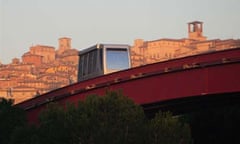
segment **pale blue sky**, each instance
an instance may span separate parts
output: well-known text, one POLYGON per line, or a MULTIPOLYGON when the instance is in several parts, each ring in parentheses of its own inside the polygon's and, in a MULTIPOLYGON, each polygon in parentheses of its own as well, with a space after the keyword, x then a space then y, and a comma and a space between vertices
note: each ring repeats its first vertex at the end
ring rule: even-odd
POLYGON ((211 39, 219 38, 224 39, 232 38, 236 39, 240 39, 240 0, 0 0, 0 61, 3 63, 10 63, 13 57, 21 58, 22 54, 28 51, 30 46, 38 44, 53 46, 58 49, 58 38, 63 37, 68 37, 72 38, 72 46, 79 50, 88 47, 97 43, 116 43, 133 44, 134 39, 139 38, 146 40, 153 40, 163 38, 182 38, 187 37, 187 22, 198 20, 204 22, 204 35, 211 39))

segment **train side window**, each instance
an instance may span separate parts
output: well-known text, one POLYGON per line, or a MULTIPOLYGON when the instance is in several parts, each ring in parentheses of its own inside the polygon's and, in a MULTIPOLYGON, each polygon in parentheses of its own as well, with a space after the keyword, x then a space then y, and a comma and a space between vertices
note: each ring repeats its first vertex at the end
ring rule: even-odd
POLYGON ((87 54, 82 57, 84 57, 83 62, 84 60, 83 69, 83 75, 84 77, 87 73, 88 75, 88 52, 87 54))
POLYGON ((87 64, 83 64, 86 65, 88 66, 84 68, 88 69, 87 70, 86 74, 91 74, 97 71, 97 50, 92 50, 94 51, 91 51, 84 56, 86 56, 84 60, 85 61, 87 61, 87 64))
POLYGON ((79 60, 79 69, 78 67, 79 71, 79 75, 82 76, 83 74, 83 68, 84 56, 81 56, 79 60))
POLYGON ((93 62, 92 71, 95 72, 97 71, 97 50, 94 50, 93 53, 93 62))
POLYGON ((92 51, 87 54, 89 54, 88 59, 88 74, 91 74, 93 70, 93 51, 92 51))
POLYGON ((100 66, 100 70, 103 70, 103 49, 101 49, 99 50, 99 54, 100 66))

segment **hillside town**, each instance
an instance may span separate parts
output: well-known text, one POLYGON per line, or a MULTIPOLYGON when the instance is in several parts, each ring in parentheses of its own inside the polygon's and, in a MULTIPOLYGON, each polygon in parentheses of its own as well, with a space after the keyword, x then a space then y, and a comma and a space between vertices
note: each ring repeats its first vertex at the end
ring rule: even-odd
MULTIPOLYGON (((13 58, 10 64, 0 64, 0 96, 2 97, 14 99, 15 104, 37 96, 42 94, 77 82, 78 64, 79 57, 78 55, 79 51, 71 47, 71 38, 65 37, 59 39, 59 43, 58 48, 51 46, 39 45, 31 46, 28 52, 26 52, 22 55, 21 59, 17 58, 13 58)), ((174 59, 204 53, 240 47, 240 39, 227 39, 223 40, 219 39, 207 39, 207 37, 203 35, 203 22, 197 21, 189 22, 187 28, 188 36, 187 38, 177 39, 164 38, 156 40, 146 41, 142 39, 136 39, 131 47, 131 63, 132 67, 135 67, 152 63, 174 59)))
POLYGON ((54 46, 36 45, 29 48, 29 51, 23 54, 21 60, 17 58, 12 58, 12 63, 5 65, 0 65, 0 95, 7 98, 11 98, 15 100, 15 104, 25 100, 42 94, 53 90, 73 83, 77 81, 77 72, 78 54, 78 50, 71 47, 71 38, 64 37, 59 39, 59 46, 56 50, 54 46))

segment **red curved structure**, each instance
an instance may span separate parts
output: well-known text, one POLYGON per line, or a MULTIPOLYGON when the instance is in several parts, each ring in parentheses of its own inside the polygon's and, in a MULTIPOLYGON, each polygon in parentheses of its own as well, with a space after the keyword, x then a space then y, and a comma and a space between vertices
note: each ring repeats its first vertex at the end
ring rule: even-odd
POLYGON ((105 75, 61 88, 42 95, 38 97, 31 99, 16 105, 26 110, 30 121, 36 121, 39 113, 46 105, 48 103, 52 101, 58 102, 63 105, 67 102, 76 102, 83 99, 90 94, 104 94, 108 90, 122 90, 125 95, 132 99, 137 103, 143 105, 165 101, 198 96, 204 97, 210 95, 224 93, 240 92, 240 48, 203 54, 177 59, 171 60, 143 66, 105 75))

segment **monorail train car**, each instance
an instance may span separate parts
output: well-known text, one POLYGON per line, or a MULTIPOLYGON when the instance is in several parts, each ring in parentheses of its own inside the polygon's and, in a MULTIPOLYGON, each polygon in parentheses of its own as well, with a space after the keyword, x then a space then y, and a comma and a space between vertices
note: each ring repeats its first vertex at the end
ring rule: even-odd
POLYGON ((78 77, 78 81, 81 81, 96 77, 102 75, 122 70, 126 69, 131 68, 130 51, 130 47, 129 45, 121 44, 97 44, 95 45, 79 52, 79 56, 78 77))

